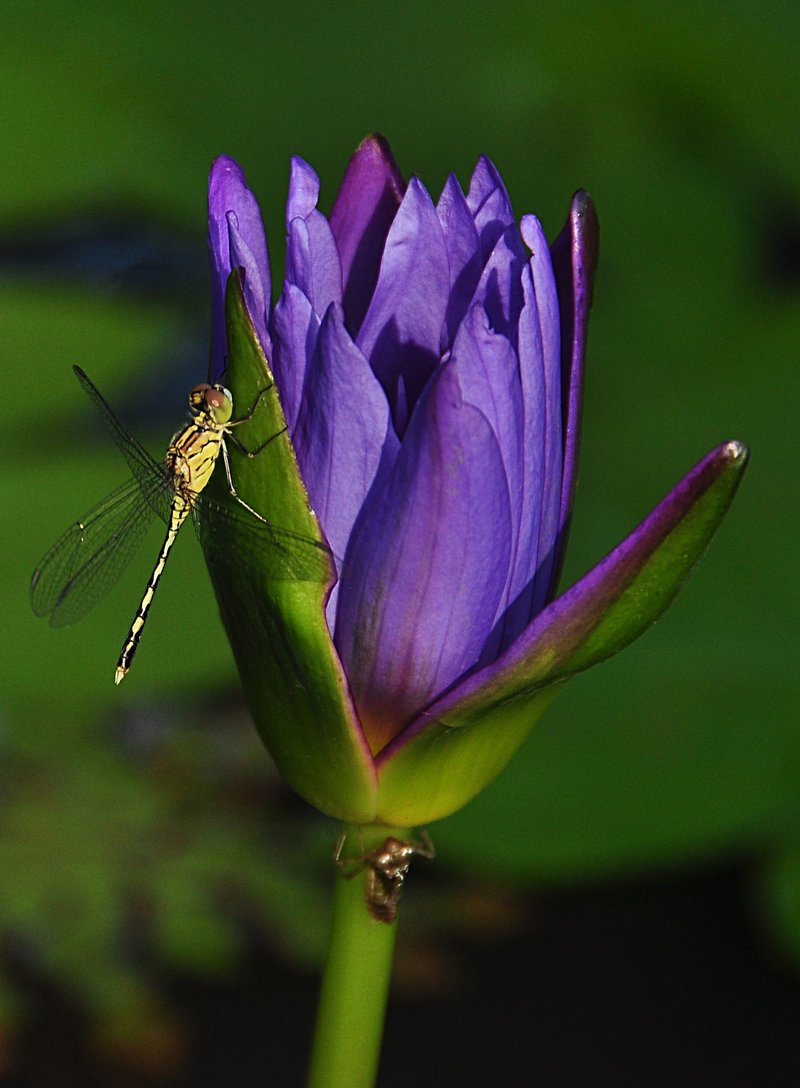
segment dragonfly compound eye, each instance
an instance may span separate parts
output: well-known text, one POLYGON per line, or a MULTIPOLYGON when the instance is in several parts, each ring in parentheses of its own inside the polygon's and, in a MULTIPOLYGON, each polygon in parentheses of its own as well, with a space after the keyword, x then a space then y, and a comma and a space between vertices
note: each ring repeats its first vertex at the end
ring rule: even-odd
POLYGON ((195 385, 190 391, 189 396, 189 405, 190 411, 194 414, 202 410, 206 407, 206 402, 207 394, 212 391, 212 387, 206 383, 195 385))
POLYGON ((215 386, 206 389, 204 396, 207 409, 216 423, 225 424, 230 420, 233 408, 232 399, 228 390, 221 386, 215 386))

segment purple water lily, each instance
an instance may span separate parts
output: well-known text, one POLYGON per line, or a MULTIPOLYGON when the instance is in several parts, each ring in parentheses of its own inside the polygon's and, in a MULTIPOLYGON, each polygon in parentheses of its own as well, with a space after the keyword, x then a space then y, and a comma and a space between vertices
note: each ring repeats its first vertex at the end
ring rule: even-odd
MULTIPOLYGON (((337 563, 337 580, 327 600, 326 619, 334 643, 354 761, 380 817, 420 822, 394 798, 391 818, 378 802, 382 780, 392 796, 393 773, 420 744, 446 751, 452 734, 476 736, 473 755, 488 744, 463 723, 522 697, 536 700, 546 687, 628 643, 666 605, 707 542, 673 562, 671 591, 627 619, 623 636, 617 604, 647 575, 669 539, 732 465, 744 464, 743 448, 732 442, 713 451, 611 556, 553 605, 575 490, 583 362, 597 248, 597 220, 588 194, 575 195, 566 226, 551 247, 534 215, 516 224, 502 179, 488 158, 479 159, 466 194, 451 174, 436 204, 416 177, 405 185, 383 138, 370 137, 351 159, 329 219, 318 210, 319 179, 307 162, 293 159, 286 216, 286 277, 279 300, 272 310, 269 263, 260 212, 237 163, 223 156, 212 167, 209 202, 214 301, 212 378, 222 374, 228 350, 224 322, 225 289, 231 269, 242 268, 244 302, 264 356, 273 370, 302 481, 337 563), (603 630, 604 646, 591 648, 603 630)), ((487 761, 496 772, 522 737, 514 725, 505 739, 496 732, 487 761)), ((320 789, 304 783, 296 787, 329 811, 341 815, 343 805, 319 799, 320 789)), ((427 820, 457 806, 444 799, 439 806, 427 820)))

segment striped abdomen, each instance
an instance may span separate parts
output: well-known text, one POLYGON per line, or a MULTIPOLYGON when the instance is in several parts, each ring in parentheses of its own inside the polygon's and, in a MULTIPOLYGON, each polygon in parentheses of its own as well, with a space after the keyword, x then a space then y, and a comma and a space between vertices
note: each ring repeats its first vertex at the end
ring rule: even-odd
POLYGON ((223 438, 223 430, 190 424, 175 436, 167 452, 166 465, 172 476, 174 492, 169 526, 156 563, 118 659, 115 675, 115 683, 119 684, 131 666, 157 585, 180 528, 190 513, 197 494, 204 489, 211 477, 220 451, 223 438))

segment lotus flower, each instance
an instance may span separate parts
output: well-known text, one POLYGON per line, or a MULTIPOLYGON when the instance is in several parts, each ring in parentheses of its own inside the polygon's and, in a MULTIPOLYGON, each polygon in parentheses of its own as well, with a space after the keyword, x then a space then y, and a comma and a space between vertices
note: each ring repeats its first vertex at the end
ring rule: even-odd
POLYGON ((275 387, 260 439, 281 433, 263 456, 233 458, 236 486, 269 521, 321 544, 317 576, 279 578, 266 551, 260 570, 224 564, 225 540, 217 536, 206 552, 224 619, 258 728, 289 783, 320 809, 350 823, 410 827, 458 809, 501 769, 565 679, 628 644, 663 611, 689 576, 731 499, 747 457, 743 445, 729 441, 709 453, 620 545, 561 597, 555 597, 575 491, 584 353, 598 233, 592 200, 580 191, 572 202, 566 226, 551 247, 534 215, 516 223, 502 179, 488 158, 479 159, 466 194, 451 174, 436 204, 417 177, 405 185, 384 139, 371 136, 354 153, 328 219, 317 207, 320 180, 303 159, 292 160, 286 218, 286 274, 280 298, 272 309, 268 253, 259 208, 238 164, 224 156, 212 165, 209 200, 213 290, 212 381, 226 369, 239 410, 274 376, 275 387))

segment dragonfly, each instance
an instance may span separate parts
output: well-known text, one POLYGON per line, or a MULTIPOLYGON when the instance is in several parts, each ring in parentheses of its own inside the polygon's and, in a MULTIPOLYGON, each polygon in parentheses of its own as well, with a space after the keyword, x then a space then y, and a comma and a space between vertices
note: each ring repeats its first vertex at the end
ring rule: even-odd
POLYGON ((180 528, 190 516, 202 541, 213 540, 213 528, 223 521, 237 524, 237 555, 224 557, 237 562, 269 548, 271 578, 323 581, 328 577, 330 552, 324 543, 273 525, 239 495, 233 483, 227 441, 231 441, 249 457, 255 457, 278 436, 274 434, 254 450, 247 449, 232 430, 253 418, 261 398, 272 386, 263 387, 248 415, 234 420, 232 393, 222 383, 195 385, 189 392, 189 422, 173 436, 162 462, 156 461, 123 427, 102 395, 80 367, 72 367, 79 382, 101 413, 133 476, 71 526, 47 553, 34 572, 31 583, 32 610, 55 627, 70 625, 86 616, 111 589, 157 516, 168 528, 156 562, 118 658, 114 683, 119 684, 131 667, 159 581, 180 528), (222 504, 202 493, 213 474, 221 453, 229 493, 235 504, 222 504))

